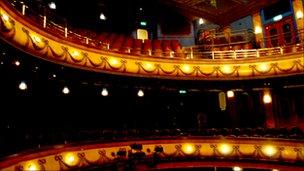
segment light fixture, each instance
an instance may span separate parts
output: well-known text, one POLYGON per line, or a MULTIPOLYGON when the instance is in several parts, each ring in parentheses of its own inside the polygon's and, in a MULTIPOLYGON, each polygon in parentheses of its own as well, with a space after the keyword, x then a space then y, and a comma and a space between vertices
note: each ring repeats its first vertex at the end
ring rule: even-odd
POLYGON ((2 17, 4 21, 8 21, 9 20, 9 16, 6 14, 2 14, 2 17))
POLYGON ((182 150, 185 154, 190 155, 194 153, 195 152, 195 148, 193 144, 183 144, 182 146, 182 150))
POLYGON ((145 21, 141 21, 140 24, 142 26, 147 26, 147 22, 145 21))
POLYGON ((101 93, 101 95, 105 97, 109 95, 109 93, 107 89, 105 88, 104 87, 101 93))
POLYGON ((39 170, 38 166, 36 166, 38 165, 32 162, 31 162, 29 163, 25 166, 27 168, 24 170, 31 171, 35 171, 39 170))
POLYGON ((259 65, 258 68, 260 71, 265 72, 269 70, 269 66, 267 64, 263 63, 259 65))
POLYGON ((143 90, 139 90, 137 94, 139 98, 140 97, 143 97, 144 95, 144 91, 143 90))
POLYGON ((233 167, 233 171, 240 171, 244 170, 240 167, 237 166, 233 167))
POLYGON ((255 34, 261 34, 262 33, 262 29, 261 26, 256 26, 255 29, 255 34))
POLYGON ((278 21, 282 19, 284 17, 282 15, 278 15, 274 17, 273 16, 273 21, 278 21))
POLYGON ((73 153, 67 153, 64 157, 64 162, 70 166, 74 166, 78 163, 78 159, 76 155, 73 153))
POLYGON ((277 153, 277 149, 273 146, 272 145, 268 145, 264 147, 263 146, 262 150, 265 155, 269 157, 271 157, 277 153))
POLYGON ((219 147, 219 152, 223 155, 229 155, 233 150, 232 146, 228 144, 220 144, 219 147))
POLYGON ((55 74, 53 74, 52 77, 55 78, 58 76, 55 74))
POLYGON ((20 66, 21 63, 17 60, 13 63, 17 66, 20 66))
POLYGON ((277 169, 272 169, 272 171, 280 171, 277 169))
POLYGON ((185 90, 179 90, 179 94, 187 94, 187 91, 185 90))
POLYGON ((141 11, 144 9, 141 7, 138 9, 141 11))
POLYGON ((65 94, 69 94, 70 92, 69 88, 66 86, 65 86, 62 91, 64 95, 65 94))
POLYGON ((301 11, 297 11, 296 14, 296 18, 299 19, 303 19, 303 12, 301 11))
POLYGON ((103 12, 102 14, 101 12, 100 16, 100 20, 106 20, 106 17, 103 12))
POLYGON ((198 21, 199 25, 201 25, 205 23, 204 19, 200 18, 198 21))
POLYGON ((55 2, 50 2, 48 5, 50 9, 56 10, 54 9, 56 9, 56 5, 55 2))
POLYGON ((228 91, 227 92, 227 97, 229 98, 233 98, 235 96, 234 91, 230 90, 228 91))
POLYGON ((271 95, 269 91, 265 91, 263 96, 263 100, 264 104, 268 104, 272 103, 272 99, 271 95))
POLYGON ((19 85, 19 89, 23 91, 27 89, 27 85, 23 80, 19 85))

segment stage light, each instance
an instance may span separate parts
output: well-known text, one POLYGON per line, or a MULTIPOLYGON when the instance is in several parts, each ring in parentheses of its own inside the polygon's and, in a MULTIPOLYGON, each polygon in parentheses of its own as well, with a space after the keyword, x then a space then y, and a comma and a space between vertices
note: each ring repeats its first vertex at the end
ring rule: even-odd
POLYGON ((19 89, 24 91, 25 90, 28 88, 26 83, 22 81, 19 85, 19 89))
POLYGON ((229 98, 233 98, 235 96, 234 91, 230 90, 231 91, 227 91, 227 97, 229 98))
POLYGON ((50 9, 56 10, 54 9, 56 9, 56 5, 55 2, 50 2, 48 5, 50 9))
POLYGON ((62 91, 64 95, 65 94, 69 94, 70 92, 69 88, 65 86, 62 91))
POLYGON ((105 97, 109 95, 109 93, 107 89, 105 88, 104 87, 101 93, 101 95, 105 97))
POLYGON ((144 95, 144 91, 143 90, 139 90, 137 94, 139 98, 140 97, 143 97, 144 95))

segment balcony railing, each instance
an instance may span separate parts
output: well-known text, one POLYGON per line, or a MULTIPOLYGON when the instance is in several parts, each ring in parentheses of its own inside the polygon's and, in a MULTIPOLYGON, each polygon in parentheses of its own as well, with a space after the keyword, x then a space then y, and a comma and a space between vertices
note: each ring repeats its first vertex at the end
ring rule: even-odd
MULTIPOLYGON (((287 43, 283 43, 279 41, 278 47, 262 48, 252 47, 254 42, 249 42, 253 39, 250 33, 244 31, 232 33, 236 35, 245 36, 244 42, 238 43, 233 43, 221 44, 221 46, 213 45, 215 44, 207 45, 211 47, 206 52, 206 45, 187 47, 182 48, 182 50, 178 52, 172 50, 166 51, 140 50, 130 47, 126 48, 122 47, 118 50, 110 49, 110 44, 105 43, 96 39, 97 35, 96 33, 86 30, 72 31, 77 29, 68 26, 66 19, 57 16, 45 7, 39 7, 40 9, 35 10, 28 6, 23 1, 9 0, 13 6, 33 24, 50 33, 63 39, 92 48, 105 50, 111 52, 117 52, 125 54, 129 54, 139 56, 151 56, 161 58, 199 60, 203 59, 214 60, 229 60, 264 57, 270 57, 295 53, 303 53, 304 49, 304 30, 299 30, 295 32, 282 34, 264 38, 263 44, 269 45, 272 41, 287 34, 291 35, 291 40, 287 43)), ((221 34, 216 37, 225 36, 221 34)))

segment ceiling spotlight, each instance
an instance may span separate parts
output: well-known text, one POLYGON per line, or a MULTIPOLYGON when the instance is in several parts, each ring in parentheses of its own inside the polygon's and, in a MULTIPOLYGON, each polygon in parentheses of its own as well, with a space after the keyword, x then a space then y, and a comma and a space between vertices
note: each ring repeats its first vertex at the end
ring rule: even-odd
POLYGON ((13 63, 17 66, 20 66, 21 63, 17 60, 18 61, 16 61, 13 63))
POLYGON ((24 91, 25 90, 27 89, 27 85, 23 80, 19 85, 19 89, 24 91))
POLYGON ((141 7, 138 9, 141 11, 144 9, 141 7))
POLYGON ((56 10, 54 9, 56 9, 56 5, 55 2, 50 2, 48 5, 50 9, 56 10))
POLYGON ((52 77, 55 78, 58 76, 55 74, 53 74, 52 77))
POLYGON ((65 94, 69 94, 70 92, 69 88, 65 86, 62 91, 64 95, 65 94))
POLYGON ((102 20, 106 20, 106 16, 102 13, 100 15, 100 19, 102 20))
POLYGON ((105 88, 104 87, 101 93, 101 95, 105 97, 109 95, 109 93, 107 89, 105 88))
POLYGON ((144 95, 144 94, 143 90, 139 90, 137 94, 139 98, 140 97, 143 97, 144 95))

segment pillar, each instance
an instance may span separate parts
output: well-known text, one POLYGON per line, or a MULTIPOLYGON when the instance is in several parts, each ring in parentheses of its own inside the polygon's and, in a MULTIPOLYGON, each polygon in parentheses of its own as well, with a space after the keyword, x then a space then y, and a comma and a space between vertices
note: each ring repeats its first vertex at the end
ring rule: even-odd
POLYGON ((304 35, 303 31, 304 27, 304 23, 303 12, 304 14, 303 4, 302 0, 293 0, 293 5, 292 3, 294 12, 297 28, 298 30, 302 30, 302 33, 300 34, 300 38, 303 43, 304 39, 304 35))
POLYGON ((264 36, 263 25, 261 17, 260 12, 256 12, 258 13, 254 13, 252 16, 253 23, 255 36, 257 44, 261 45, 259 46, 263 48, 265 47, 264 40, 264 36))

